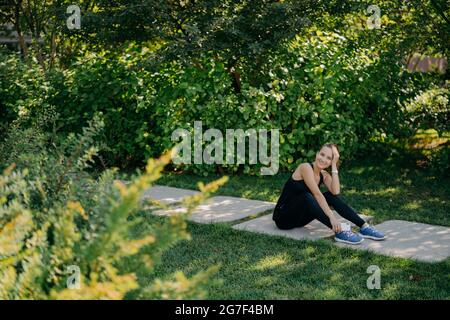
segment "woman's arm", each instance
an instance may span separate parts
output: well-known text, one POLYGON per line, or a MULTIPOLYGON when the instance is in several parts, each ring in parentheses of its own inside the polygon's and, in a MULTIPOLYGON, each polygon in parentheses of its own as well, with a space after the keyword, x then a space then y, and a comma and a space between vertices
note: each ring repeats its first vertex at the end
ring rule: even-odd
POLYGON ((331 187, 331 191, 334 195, 338 195, 340 192, 340 182, 337 168, 336 163, 333 163, 332 166, 332 174, 331 187))
POLYGON ((334 145, 332 148, 333 153, 332 168, 332 180, 331 187, 332 191, 331 192, 336 195, 340 193, 340 183, 338 174, 337 163, 340 157, 340 155, 336 147, 334 145))
POLYGON ((337 169, 336 165, 332 165, 332 174, 331 175, 327 172, 323 170, 322 173, 324 177, 324 183, 329 191, 334 195, 339 195, 340 193, 340 183, 338 173, 336 173, 337 169), (334 174, 333 172, 334 170, 335 172, 334 174))

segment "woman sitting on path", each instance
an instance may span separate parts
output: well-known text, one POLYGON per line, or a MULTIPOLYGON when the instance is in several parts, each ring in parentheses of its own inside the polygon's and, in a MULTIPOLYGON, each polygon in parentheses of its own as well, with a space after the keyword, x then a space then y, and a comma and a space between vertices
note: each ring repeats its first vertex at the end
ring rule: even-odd
POLYGON ((367 223, 349 206, 338 196, 340 192, 340 184, 338 174, 337 165, 339 158, 339 152, 336 144, 325 144, 316 155, 314 163, 301 163, 285 184, 283 190, 274 210, 273 219, 278 228, 285 230, 304 226, 316 219, 327 226, 335 232, 335 240, 341 242, 352 244, 360 244, 366 238, 377 240, 384 240, 386 236, 367 223), (350 231, 343 231, 340 224, 330 208, 329 204, 344 218, 352 222, 360 228, 359 235, 350 231), (319 188, 322 182, 325 184, 329 191, 322 193, 319 188), (331 175, 325 170, 331 165, 331 175))

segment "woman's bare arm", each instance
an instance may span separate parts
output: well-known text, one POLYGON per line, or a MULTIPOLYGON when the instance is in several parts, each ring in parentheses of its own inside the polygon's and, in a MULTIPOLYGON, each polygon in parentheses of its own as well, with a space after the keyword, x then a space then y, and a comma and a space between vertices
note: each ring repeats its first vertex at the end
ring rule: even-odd
POLYGON ((333 174, 333 176, 331 176, 328 172, 324 171, 322 171, 322 175, 324 176, 324 183, 329 191, 333 194, 335 195, 339 195, 340 191, 340 183, 339 178, 337 174, 333 174))
POLYGON ((332 167, 332 180, 331 187, 332 191, 331 191, 334 195, 338 195, 340 192, 340 182, 339 177, 337 171, 337 166, 333 162, 332 167), (336 173, 333 173, 333 172, 337 172, 336 173))
POLYGON ((336 195, 340 193, 340 184, 337 167, 337 164, 339 160, 340 156, 336 146, 332 147, 333 154, 332 165, 331 163, 332 169, 332 181, 331 185, 332 193, 336 195))

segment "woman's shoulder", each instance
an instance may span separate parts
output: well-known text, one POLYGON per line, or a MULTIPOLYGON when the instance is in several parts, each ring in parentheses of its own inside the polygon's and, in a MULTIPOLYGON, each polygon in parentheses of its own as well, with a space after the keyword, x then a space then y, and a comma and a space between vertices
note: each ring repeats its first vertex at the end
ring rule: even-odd
POLYGON ((307 167, 312 168, 312 163, 306 162, 299 164, 297 168, 298 169, 300 169, 302 167, 307 167))
POLYGON ((311 164, 307 162, 306 162, 298 165, 297 169, 295 170, 291 176, 294 180, 303 180, 302 174, 301 171, 305 169, 302 168, 305 168, 310 167, 311 169, 311 164))

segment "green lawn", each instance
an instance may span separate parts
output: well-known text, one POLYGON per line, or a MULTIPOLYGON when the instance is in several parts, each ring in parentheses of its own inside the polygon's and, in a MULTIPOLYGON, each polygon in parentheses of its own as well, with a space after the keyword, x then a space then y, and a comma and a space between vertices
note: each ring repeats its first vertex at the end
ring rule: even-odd
MULTIPOLYGON (((155 277, 163 278, 180 269, 190 276, 215 264, 220 264, 220 270, 213 279, 223 279, 222 284, 212 284, 208 289, 210 299, 450 299, 450 259, 434 264, 417 262, 412 260, 387 257, 367 252, 334 247, 331 239, 316 241, 300 241, 233 230, 230 223, 207 225, 189 223, 188 227, 192 237, 192 241, 183 241, 163 254, 161 265, 156 268, 149 281, 155 277), (369 274, 365 272, 370 265, 377 265, 381 270, 381 290, 368 290, 366 284, 369 274)), ((417 169, 406 160, 354 162, 342 165, 340 172, 343 196, 351 206, 361 213, 373 215, 377 223, 389 219, 398 219, 450 226, 450 196, 449 181, 431 175, 422 169, 417 169)), ((285 173, 272 177, 230 177, 230 181, 219 190, 218 194, 264 200, 275 201, 289 174, 285 173)), ((181 174, 165 174, 157 184, 194 189, 197 181, 210 181, 217 177, 206 178, 181 174)), ((148 215, 149 222, 158 222, 165 218, 148 215)), ((147 232, 144 225, 139 232, 147 232)))
POLYGON ((308 241, 297 241, 279 237, 274 237, 233 230, 227 224, 209 225, 188 224, 193 240, 181 242, 163 255, 162 262, 155 270, 154 276, 162 278, 180 269, 187 275, 192 275, 212 265, 220 264, 221 268, 213 279, 222 279, 222 283, 211 285, 208 289, 210 299, 450 299, 450 259, 436 264, 421 263, 405 259, 392 258, 361 251, 338 248, 332 244, 332 240, 308 241), (381 290, 369 290, 366 283, 369 276, 366 271, 370 265, 377 265, 381 271, 381 290))

